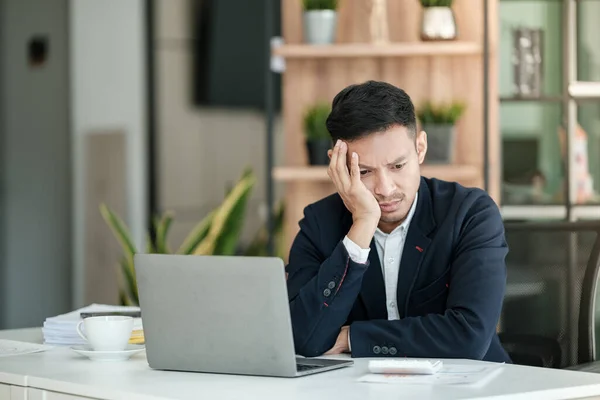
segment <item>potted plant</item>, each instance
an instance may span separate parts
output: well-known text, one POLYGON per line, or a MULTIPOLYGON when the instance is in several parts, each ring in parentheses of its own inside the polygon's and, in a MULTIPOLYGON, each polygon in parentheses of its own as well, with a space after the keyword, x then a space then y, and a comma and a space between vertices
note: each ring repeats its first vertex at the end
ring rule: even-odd
MULTIPOLYGON (((174 215, 169 211, 154 219, 155 241, 148 241, 145 253, 200 255, 232 255, 238 253, 238 242, 243 227, 243 223, 248 201, 257 178, 251 170, 247 169, 235 185, 227 193, 222 203, 214 209, 195 226, 177 249, 173 252, 169 247, 167 237, 174 215)), ((135 246, 129 230, 121 218, 105 204, 100 204, 100 211, 105 221, 122 248, 123 255, 119 263, 121 272, 119 288, 120 302, 124 305, 139 305, 137 283, 133 261, 134 256, 138 251, 135 246)), ((254 252, 259 247, 261 243, 253 243, 254 252)))
POLYGON ((313 44, 332 44, 335 40, 335 35, 337 24, 337 6, 338 0, 303 0, 304 14, 303 12, 304 32, 304 39, 306 43, 313 44))
POLYGON ((305 141, 310 165, 328 165, 329 161, 327 152, 331 147, 331 138, 326 126, 326 122, 331 110, 330 105, 326 103, 317 103, 307 109, 304 118, 304 127, 305 141))
POLYGON ((453 40, 457 38, 457 30, 456 23, 453 11, 451 7, 454 0, 420 0, 423 10, 421 24, 421 40, 453 40))
POLYGON ((465 103, 457 102, 435 104, 431 102, 424 103, 416 113, 421 124, 421 129, 425 131, 427 135, 428 146, 426 158, 426 161, 432 163, 454 163, 454 147, 456 132, 455 124, 465 111, 465 103))

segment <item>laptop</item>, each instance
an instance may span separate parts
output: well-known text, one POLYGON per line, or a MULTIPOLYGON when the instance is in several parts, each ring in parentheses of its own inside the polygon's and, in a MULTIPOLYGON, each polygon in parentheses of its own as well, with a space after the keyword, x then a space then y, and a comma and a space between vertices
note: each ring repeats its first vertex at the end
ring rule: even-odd
POLYGON ((295 355, 286 281, 283 260, 274 257, 212 256, 149 254, 135 254, 134 261, 140 306, 142 315, 147 360, 151 368, 163 370, 283 377, 298 377, 353 365, 353 360, 321 358, 302 358, 295 355))

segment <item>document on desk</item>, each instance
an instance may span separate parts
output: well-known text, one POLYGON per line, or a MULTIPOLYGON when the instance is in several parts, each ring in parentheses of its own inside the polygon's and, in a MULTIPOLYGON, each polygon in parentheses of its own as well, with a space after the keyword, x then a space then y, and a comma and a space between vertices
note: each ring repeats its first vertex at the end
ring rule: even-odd
POLYGON ((48 350, 52 348, 51 346, 30 343, 17 341, 0 339, 0 357, 4 357, 21 355, 34 353, 48 350))
POLYGON ((485 385, 495 378, 502 370, 502 365, 484 365, 480 366, 472 365, 462 365, 450 364, 444 366, 438 373, 431 375, 397 374, 367 374, 358 379, 359 382, 374 383, 409 384, 436 385, 464 385, 480 387, 485 385))

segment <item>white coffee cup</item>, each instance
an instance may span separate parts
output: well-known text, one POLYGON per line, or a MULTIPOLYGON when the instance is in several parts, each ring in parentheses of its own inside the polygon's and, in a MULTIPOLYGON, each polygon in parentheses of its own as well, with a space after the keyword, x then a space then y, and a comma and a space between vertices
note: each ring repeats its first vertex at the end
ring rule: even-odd
POLYGON ((121 351, 125 349, 131 337, 134 321, 132 317, 124 316, 97 316, 95 317, 89 317, 78 323, 77 327, 77 331, 80 336, 89 343, 93 350, 98 351, 121 351), (83 324, 84 333, 81 328, 83 324))

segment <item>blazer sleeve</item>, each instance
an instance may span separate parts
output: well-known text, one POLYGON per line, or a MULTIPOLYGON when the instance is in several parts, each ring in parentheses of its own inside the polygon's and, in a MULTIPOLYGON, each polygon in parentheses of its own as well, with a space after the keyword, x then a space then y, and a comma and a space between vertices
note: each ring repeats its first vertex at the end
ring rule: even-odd
POLYGON ((358 264, 351 259, 341 239, 330 254, 323 254, 323 240, 332 240, 328 238, 322 238, 322 232, 319 226, 320 215, 309 206, 304 209, 304 218, 299 222, 300 229, 291 247, 289 261, 286 270, 288 277, 287 285, 295 349, 297 354, 308 357, 313 357, 321 355, 333 347, 338 335, 352 308, 361 288, 363 274, 369 264, 358 264))
POLYGON ((499 211, 492 199, 487 196, 483 196, 473 202, 466 214, 460 228, 451 268, 451 276, 445 313, 441 314, 434 314, 391 321, 382 320, 354 322, 350 327, 350 340, 352 344, 352 355, 356 357, 374 357, 372 347, 384 344, 393 345, 397 350, 397 356, 483 359, 496 332, 496 327, 500 316, 506 283, 506 273, 505 258, 508 251, 505 239, 503 222, 499 211))

